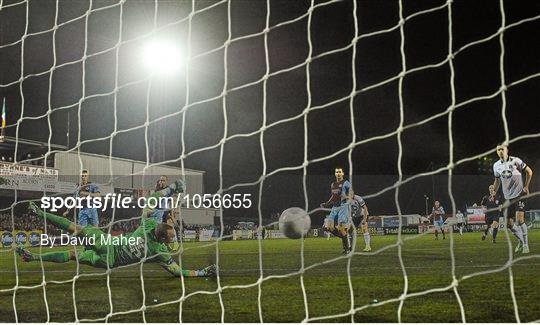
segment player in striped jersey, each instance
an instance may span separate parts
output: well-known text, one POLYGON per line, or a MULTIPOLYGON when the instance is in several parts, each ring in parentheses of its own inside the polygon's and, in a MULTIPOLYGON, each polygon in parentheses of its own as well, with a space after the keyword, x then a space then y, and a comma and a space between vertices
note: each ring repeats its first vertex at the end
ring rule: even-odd
MULTIPOLYGON (((215 264, 199 270, 183 270, 173 259, 171 255, 179 249, 176 233, 173 227, 166 223, 158 223, 149 216, 151 210, 144 210, 141 219, 141 225, 133 233, 123 234, 124 240, 113 240, 99 228, 92 226, 83 227, 72 222, 66 218, 42 211, 34 202, 30 202, 29 207, 36 215, 77 237, 86 239, 91 245, 87 245, 83 251, 78 253, 73 250, 52 252, 40 254, 35 254, 21 247, 17 247, 17 252, 25 262, 40 261, 47 261, 59 263, 65 263, 75 259, 79 263, 101 268, 110 268, 137 263, 147 260, 151 262, 156 262, 167 271, 176 277, 207 277, 215 275, 215 264)), ((183 182, 177 181, 161 191, 156 192, 151 196, 156 197, 170 196, 182 189, 183 182)))
POLYGON ((435 201, 434 203, 434 207, 432 208, 432 212, 431 216, 433 220, 433 224, 435 227, 435 239, 438 240, 438 230, 441 230, 443 238, 444 240, 445 238, 444 225, 444 216, 445 212, 443 207, 441 206, 439 201, 435 201))
MULTIPOLYGON (((368 219, 369 213, 367 205, 363 199, 363 198, 353 193, 353 198, 350 200, 351 214, 353 224, 356 228, 360 228, 362 231, 365 244, 365 247, 363 251, 367 252, 371 251, 370 240, 371 242, 370 234, 368 230, 368 219)), ((354 228, 350 228, 354 231, 354 228)))
POLYGON ((324 221, 324 226, 325 230, 342 239, 343 253, 347 254, 351 251, 351 247, 349 233, 349 229, 351 225, 349 213, 349 201, 351 190, 351 184, 348 180, 344 179, 344 169, 341 167, 336 167, 334 171, 335 173, 336 181, 331 184, 331 196, 329 200, 321 204, 321 207, 326 208, 331 208, 331 212, 324 221))
POLYGON ((495 178, 493 185, 496 193, 502 184, 503 194, 505 199, 510 205, 506 208, 507 226, 519 240, 515 250, 516 252, 529 253, 528 236, 528 229, 525 220, 525 201, 522 196, 529 194, 529 187, 533 173, 532 169, 519 158, 508 155, 508 148, 505 144, 497 146, 497 154, 500 158, 493 166, 493 171, 495 178), (527 175, 524 183, 523 181, 523 173, 527 175))

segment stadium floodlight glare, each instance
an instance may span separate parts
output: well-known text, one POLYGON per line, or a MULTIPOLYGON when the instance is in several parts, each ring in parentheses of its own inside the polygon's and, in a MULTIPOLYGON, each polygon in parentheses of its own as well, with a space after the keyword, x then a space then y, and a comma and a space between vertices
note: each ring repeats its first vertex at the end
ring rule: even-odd
POLYGON ((154 41, 149 43, 144 47, 143 58, 144 63, 152 75, 153 74, 169 74, 178 71, 184 63, 182 54, 178 46, 171 42, 167 41, 154 41))

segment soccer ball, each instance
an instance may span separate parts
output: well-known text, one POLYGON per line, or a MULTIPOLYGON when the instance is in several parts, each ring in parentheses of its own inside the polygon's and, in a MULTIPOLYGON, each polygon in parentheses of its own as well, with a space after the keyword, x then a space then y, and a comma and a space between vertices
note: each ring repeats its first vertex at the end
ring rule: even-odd
POLYGON ((292 207, 287 209, 283 211, 279 219, 279 228, 282 233, 287 237, 291 239, 297 239, 301 238, 306 235, 310 228, 311 224, 311 220, 309 216, 306 211, 300 208, 296 207, 292 207))

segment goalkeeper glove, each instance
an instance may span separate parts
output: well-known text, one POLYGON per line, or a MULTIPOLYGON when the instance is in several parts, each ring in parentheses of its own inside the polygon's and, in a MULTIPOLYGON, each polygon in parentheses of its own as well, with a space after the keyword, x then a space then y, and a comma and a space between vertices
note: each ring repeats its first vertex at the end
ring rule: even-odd
POLYGON ((30 201, 28 205, 28 209, 29 211, 34 213, 37 214, 41 209, 37 206, 35 202, 31 201, 30 201))
POLYGON ((217 272, 217 267, 215 264, 209 265, 211 266, 206 267, 199 271, 202 277, 212 277, 216 276, 217 272))

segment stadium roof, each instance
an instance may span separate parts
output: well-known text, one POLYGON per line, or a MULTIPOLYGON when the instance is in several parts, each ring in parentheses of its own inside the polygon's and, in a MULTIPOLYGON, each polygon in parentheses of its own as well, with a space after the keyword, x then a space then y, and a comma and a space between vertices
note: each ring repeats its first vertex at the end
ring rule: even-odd
MULTIPOLYGON (((15 149, 16 145, 20 150, 24 151, 28 149, 33 149, 37 147, 44 148, 44 149, 49 147, 49 143, 21 138, 17 138, 9 136, 4 136, 0 141, 0 150, 10 150, 15 149)), ((53 144, 51 142, 50 147, 51 150, 67 150, 67 147, 63 145, 53 144)))
MULTIPOLYGON (((87 156, 97 157, 104 158, 113 158, 114 160, 131 162, 136 163, 140 163, 145 164, 146 162, 145 161, 125 158, 113 156, 114 157, 110 157, 107 155, 105 155, 80 151, 80 154, 87 156)), ((167 162, 160 162, 156 163, 150 163, 151 166, 160 167, 165 167, 170 168, 181 169, 181 167, 176 166, 168 164, 165 163, 167 162)), ((184 170, 204 174, 206 173, 206 171, 189 168, 184 167, 184 170)), ((77 151, 69 151, 65 150, 68 152, 74 153, 77 151)))

